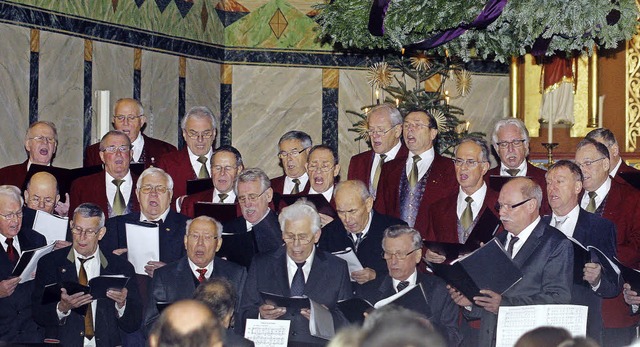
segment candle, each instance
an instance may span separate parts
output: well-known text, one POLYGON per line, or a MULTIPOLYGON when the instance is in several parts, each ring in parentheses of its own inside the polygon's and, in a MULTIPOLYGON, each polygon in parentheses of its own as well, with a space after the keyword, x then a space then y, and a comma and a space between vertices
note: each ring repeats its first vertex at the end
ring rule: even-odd
POLYGON ((548 138, 547 142, 550 144, 553 143, 553 119, 552 115, 549 116, 548 129, 548 138))
POLYGON ((470 122, 468 121, 466 121, 465 128, 465 132, 468 132, 470 124, 470 122))
POLYGON ((449 105, 450 99, 449 95, 449 91, 447 90, 445 90, 445 101, 446 105, 449 105))
POLYGON ((598 127, 601 128, 603 127, 603 105, 604 103, 605 95, 601 95, 599 96, 598 105, 598 127))
POLYGON ((396 103, 396 107, 399 107, 400 102, 399 98, 397 98, 395 99, 396 103))
POLYGON ((509 102, 507 97, 506 97, 504 98, 503 99, 503 118, 508 118, 509 116, 509 102))
POLYGON ((376 100, 376 104, 378 104, 379 106, 380 102, 379 95, 379 91, 377 88, 375 91, 376 100))

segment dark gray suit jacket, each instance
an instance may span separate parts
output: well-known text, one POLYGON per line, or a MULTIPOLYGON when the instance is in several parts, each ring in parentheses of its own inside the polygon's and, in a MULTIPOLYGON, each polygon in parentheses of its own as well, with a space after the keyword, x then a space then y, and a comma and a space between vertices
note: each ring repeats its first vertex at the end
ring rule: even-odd
MULTIPOLYGON (((571 293, 573 282, 573 269, 574 255, 572 243, 563 233, 545 223, 541 220, 535 227, 532 233, 516 255, 513 260, 516 265, 522 272, 523 278, 503 294, 501 304, 503 306, 516 306, 542 304, 569 304, 571 300, 571 293)), ((478 346, 495 346, 495 339, 497 315, 474 305, 470 316, 482 319, 481 323, 478 346)), ((507 233, 503 232, 496 236, 501 244, 505 244, 507 233)))

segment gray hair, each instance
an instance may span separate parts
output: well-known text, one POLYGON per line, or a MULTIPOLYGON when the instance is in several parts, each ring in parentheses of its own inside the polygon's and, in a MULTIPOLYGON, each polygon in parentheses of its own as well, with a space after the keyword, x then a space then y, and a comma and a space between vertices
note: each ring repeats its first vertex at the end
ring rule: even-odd
POLYGON ((202 119, 207 119, 211 121, 212 127, 217 130, 218 126, 217 127, 217 122, 212 112, 208 107, 204 106, 195 106, 190 108, 181 122, 181 129, 185 131, 187 122, 189 118, 202 119))
POLYGON ((267 175, 262 169, 258 168, 247 168, 240 173, 236 179, 234 186, 234 192, 237 196, 238 192, 238 184, 241 183, 248 182, 259 181, 261 186, 261 190, 264 191, 271 187, 270 179, 267 175))
POLYGON ((579 142, 576 149, 577 150, 589 145, 593 145, 598 152, 604 157, 609 160, 610 160, 610 156, 609 151, 606 145, 595 140, 590 138, 585 138, 579 142))
POLYGON ((24 202, 20 189, 18 187, 11 185, 0 185, 0 196, 4 196, 14 201, 19 203, 20 206, 23 206, 24 202))
POLYGON ((166 179, 167 183, 167 187, 169 190, 173 190, 174 184, 172 177, 162 169, 161 168, 153 167, 149 167, 142 172, 138 178, 136 185, 136 189, 139 190, 141 189, 143 179, 148 176, 153 175, 160 175, 164 177, 166 179))
POLYGON ((413 249, 417 249, 422 247, 422 238, 419 232, 415 229, 411 227, 404 225, 394 225, 385 229, 383 235, 383 241, 382 245, 384 246, 384 239, 389 238, 397 238, 403 235, 409 235, 412 239, 413 249))
POLYGON ((302 197, 293 204, 283 208, 278 218, 281 230, 284 230, 284 228, 286 221, 299 220, 306 217, 310 218, 312 231, 315 235, 321 228, 320 217, 313 203, 302 197))
POLYGON ((73 213, 74 217, 78 215, 84 218, 90 218, 99 217, 99 223, 98 228, 104 227, 105 223, 105 215, 101 208, 97 205, 93 203, 83 203, 75 209, 73 213))
POLYGON ((203 216, 195 217, 197 218, 187 220, 186 225, 186 234, 188 234, 192 222, 197 221, 207 221, 212 223, 216 226, 217 236, 218 238, 222 237, 223 227, 223 226, 220 222, 213 218, 208 216, 202 215, 203 216))
POLYGON ((137 116, 141 116, 145 114, 144 109, 142 104, 139 100, 132 98, 119 98, 115 103, 113 109, 113 113, 114 117, 116 114, 116 110, 118 106, 121 102, 128 101, 134 102, 137 106, 138 110, 137 116))
POLYGON ((327 145, 323 144, 312 146, 308 154, 307 159, 308 163, 311 157, 311 154, 317 150, 326 150, 330 151, 334 159, 333 161, 335 166, 339 164, 339 157, 337 151, 333 148, 327 145))
POLYGON ((38 125, 45 125, 49 126, 52 130, 54 135, 55 142, 57 143, 58 141, 58 135, 56 126, 53 122, 47 121, 37 121, 30 124, 25 134, 25 143, 29 138, 29 134, 32 128, 33 128, 38 125))
POLYGON ((294 130, 293 130, 286 133, 279 139, 278 143, 278 147, 279 147, 281 143, 287 140, 297 140, 301 141, 302 145, 304 148, 308 148, 312 146, 312 140, 310 136, 306 133, 302 131, 294 130))
POLYGON ((403 123, 403 119, 402 115, 398 109, 394 106, 388 103, 383 104, 374 106, 367 114, 367 122, 371 115, 377 112, 383 112, 387 114, 391 123, 392 127, 399 125, 403 123))
POLYGON ((105 148, 105 144, 106 140, 109 136, 118 136, 123 138, 126 139, 127 144, 130 148, 132 147, 131 142, 131 141, 127 135, 123 132, 118 130, 112 130, 108 132, 101 138, 99 148, 102 152, 105 148))
POLYGON ((351 188, 355 190, 355 194, 358 194, 362 201, 364 201, 372 196, 365 183, 359 180, 348 180, 340 182, 335 186, 334 191, 334 196, 337 195, 340 190, 343 189, 351 188))
MULTIPOLYGON (((460 142, 458 146, 458 148, 461 144, 469 142, 474 143, 480 147, 481 149, 482 161, 486 161, 489 162, 489 158, 490 152, 489 147, 486 141, 482 138, 474 136, 465 136, 460 142)), ((456 147, 456 151, 457 153, 457 149, 456 147)))
POLYGON ((606 128, 596 128, 598 129, 591 130, 585 137, 585 138, 595 140, 597 141, 597 138, 601 138, 605 143, 608 147, 612 146, 617 144, 617 141, 612 131, 606 128))
POLYGON ((498 135, 498 131, 503 127, 510 125, 516 126, 520 130, 522 138, 524 139, 528 147, 529 141, 529 134, 527 129, 523 122, 519 119, 515 118, 505 118, 507 119, 502 119, 496 122, 494 126, 494 129, 492 133, 492 139, 493 145, 497 151, 498 135))

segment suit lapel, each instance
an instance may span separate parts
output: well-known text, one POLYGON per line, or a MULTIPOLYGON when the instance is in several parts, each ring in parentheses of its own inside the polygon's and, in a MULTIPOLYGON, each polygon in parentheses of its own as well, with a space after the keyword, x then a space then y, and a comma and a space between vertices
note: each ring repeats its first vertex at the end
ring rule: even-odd
POLYGON ((378 302, 379 301, 392 295, 396 293, 393 287, 393 282, 391 276, 387 275, 383 280, 380 285, 378 289, 379 294, 378 298, 378 302))
POLYGON ((513 259, 514 262, 520 269, 526 261, 533 253, 539 244, 540 243, 540 239, 543 235, 546 225, 540 220, 529 237, 526 241, 513 259))
MULTIPOLYGON (((176 283, 181 283, 180 287, 183 289, 179 290, 183 292, 193 293, 195 290, 195 283, 193 279, 194 275, 189 265, 187 257, 183 257, 179 262, 176 268, 176 283)), ((214 262, 214 268, 213 272, 210 277, 211 278, 219 275, 214 262)))
POLYGON ((588 212, 580 208, 579 214, 573 235, 572 237, 582 243, 586 241, 588 237, 587 232, 590 229, 588 212))
POLYGON ((305 288, 305 293, 308 296, 314 292, 320 289, 324 290, 323 280, 325 277, 325 273, 331 269, 327 269, 326 262, 326 258, 322 251, 316 248, 311 269, 309 273, 309 277, 306 281, 305 288))

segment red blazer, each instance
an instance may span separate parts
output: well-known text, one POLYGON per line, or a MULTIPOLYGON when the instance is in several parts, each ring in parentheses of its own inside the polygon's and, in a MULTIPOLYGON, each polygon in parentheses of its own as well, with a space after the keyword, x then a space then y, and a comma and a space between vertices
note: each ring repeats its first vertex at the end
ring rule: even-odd
POLYGON ((28 159, 22 163, 11 165, 0 169, 0 185, 13 185, 17 187, 22 191, 25 186, 25 181, 27 174, 28 159))
MULTIPOLYGON (((143 153, 145 158, 145 168, 146 168, 157 162, 162 155, 166 153, 176 151, 176 147, 166 142, 143 135, 144 143, 143 153)), ((99 154, 99 142, 86 148, 83 164, 84 167, 99 165, 103 164, 99 154)))
MULTIPOLYGON (((283 189, 284 191, 285 175, 281 176, 277 177, 270 180, 271 184, 271 187, 275 193, 284 194, 283 189)), ((300 193, 301 194, 308 194, 310 186, 310 180, 308 180, 306 184, 300 193)))
MULTIPOLYGON (((427 206, 457 191, 458 185, 456 178, 454 166, 451 160, 443 157, 436 153, 421 202, 419 206, 414 228, 420 231, 421 235, 426 235, 428 220, 428 215, 427 206)), ((380 213, 390 215, 400 219, 400 197, 399 193, 400 181, 401 176, 404 170, 406 159, 397 158, 383 165, 380 180, 378 186, 374 209, 380 213)))
MULTIPOLYGON (((89 202, 94 203, 101 207, 107 218, 110 217, 108 214, 109 203, 106 195, 105 172, 103 171, 98 173, 76 179, 71 185, 70 194, 70 200, 69 213, 72 214, 76 207, 83 203, 89 202)), ((139 212, 139 203, 135 191, 136 182, 138 177, 132 174, 133 184, 130 199, 132 212, 139 212)))
MULTIPOLYGON (((527 162, 527 176, 540 185, 543 195, 543 199, 540 210, 540 215, 551 215, 552 211, 548 203, 548 200, 546 188, 546 180, 545 176, 547 171, 539 168, 527 162)), ((488 185, 490 176, 500 176, 500 163, 498 166, 489 170, 485 176, 485 181, 488 185)), ((497 193, 499 194, 499 190, 497 193)))
MULTIPOLYGON (((373 150, 369 150, 362 153, 352 156, 350 162, 348 170, 348 180, 359 180, 365 183, 368 187, 370 183, 371 172, 374 158, 375 154, 373 150)), ((408 149, 402 143, 400 149, 395 159, 402 159, 406 160, 408 156, 408 149)))
POLYGON ((186 146, 180 150, 168 153, 160 157, 160 159, 156 161, 157 165, 156 166, 167 172, 172 178, 174 182, 172 204, 172 208, 175 208, 175 200, 181 196, 186 195, 186 184, 187 180, 192 180, 197 179, 197 174, 193 169, 190 162, 187 147, 186 146))
MULTIPOLYGON (((191 218, 195 218, 195 204, 199 202, 212 202, 213 198, 214 188, 201 192, 195 194, 189 195, 183 199, 181 206, 181 213, 191 218)), ((236 216, 241 216, 241 209, 239 204, 237 204, 237 198, 236 201, 236 205, 237 209, 236 216)))

